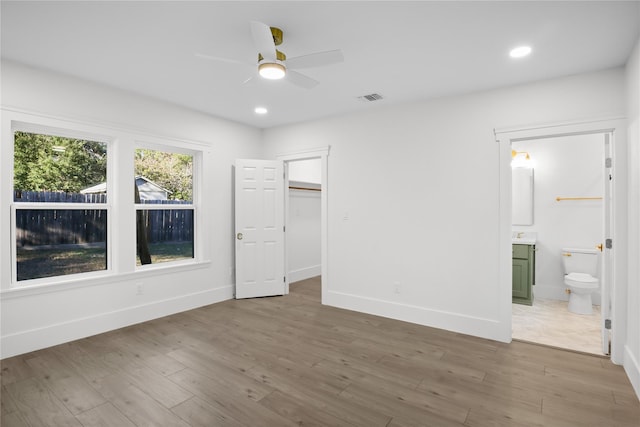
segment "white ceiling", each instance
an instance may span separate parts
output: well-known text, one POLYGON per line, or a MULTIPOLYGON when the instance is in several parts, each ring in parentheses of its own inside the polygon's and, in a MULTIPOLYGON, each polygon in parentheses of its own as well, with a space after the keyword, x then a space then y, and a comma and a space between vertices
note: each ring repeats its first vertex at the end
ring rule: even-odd
POLYGON ((1 1, 1 56, 6 59, 81 77, 261 128, 265 128, 388 105, 494 88, 620 66, 624 65, 639 35, 640 14, 639 1, 497 2, 424 1, 280 2, 221 2, 217 1, 139 2, 15 2, 1 1), (195 54, 200 53, 252 63, 257 60, 248 22, 256 20, 284 30, 284 42, 279 48, 290 57, 340 48, 344 52, 345 63, 300 71, 321 82, 312 90, 301 89, 285 81, 253 80, 243 85, 243 81, 255 74, 255 67, 200 59, 195 54), (520 44, 532 45, 533 54, 518 61, 508 58, 508 50, 520 44), (385 99, 368 104, 357 97, 373 93, 382 94, 385 99), (252 110, 259 105, 270 109, 266 116, 257 116, 252 110))

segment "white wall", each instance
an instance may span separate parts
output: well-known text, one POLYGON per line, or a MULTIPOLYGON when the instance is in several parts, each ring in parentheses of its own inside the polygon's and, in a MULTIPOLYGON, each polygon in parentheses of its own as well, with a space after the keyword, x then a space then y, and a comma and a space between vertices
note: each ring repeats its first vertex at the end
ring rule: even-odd
POLYGON ((640 204, 640 39, 635 47, 626 67, 628 134, 628 163, 629 171, 628 194, 629 214, 628 235, 629 257, 627 314, 628 318, 627 327, 627 343, 625 347, 624 367, 633 385, 638 396, 640 396, 640 265, 640 204))
MULTIPOLYGON (((536 283, 534 289, 534 297, 541 298, 567 300, 561 252, 565 247, 595 249, 597 244, 603 243, 603 213, 604 205, 602 200, 556 201, 556 197, 602 197, 604 189, 604 135, 592 134, 514 142, 512 146, 515 150, 528 152, 534 165, 534 181, 533 226, 513 225, 513 231, 535 231, 538 236, 536 247, 536 283)), ((594 304, 600 305, 600 293, 593 295, 594 304)))
POLYGON ((261 158, 261 135, 258 129, 215 118, 176 106, 75 79, 2 61, 2 140, 0 148, 0 241, 5 242, 0 247, 1 349, 3 358, 203 305, 231 298, 233 294, 232 268, 234 260, 232 185, 232 164, 236 158, 261 158), (135 222, 130 207, 133 199, 132 172, 130 177, 114 177, 118 192, 112 203, 119 208, 112 211, 115 229, 113 245, 116 250, 112 253, 115 275, 103 279, 74 282, 68 281, 39 289, 10 289, 10 255, 9 216, 12 136, 7 124, 8 118, 24 112, 35 113, 25 116, 43 122, 83 127, 117 137, 109 161, 133 167, 133 150, 137 141, 165 141, 201 148, 203 152, 203 178, 199 216, 204 219, 197 231, 201 244, 201 261, 198 265, 144 272, 135 272, 135 239, 131 245, 131 236, 135 236, 135 222), (138 282, 143 285, 144 295, 135 295, 138 282))
MULTIPOLYGON (((287 241, 287 276, 290 283, 321 275, 321 195, 320 191, 290 189, 289 194, 288 217, 286 237, 287 241)), ((288 162, 288 177, 291 185, 307 188, 320 188, 321 180, 321 159, 308 159, 288 162)))
POLYGON ((510 305, 505 308, 507 295, 499 295, 499 151, 493 132, 494 128, 598 117, 621 116, 625 113, 624 70, 615 69, 487 92, 390 107, 381 106, 363 113, 264 130, 267 157, 308 148, 330 145, 328 180, 328 270, 326 303, 338 306, 504 341, 510 341, 510 305))
POLYGON ((320 244, 320 221, 321 203, 320 192, 314 191, 292 189, 289 193, 289 214, 286 234, 287 238, 287 264, 289 282, 294 282, 321 275, 320 244))
POLYGON ((321 184, 321 163, 319 159, 308 159, 306 160, 301 160, 293 161, 288 163, 288 176, 290 181, 304 182, 307 183, 321 184))

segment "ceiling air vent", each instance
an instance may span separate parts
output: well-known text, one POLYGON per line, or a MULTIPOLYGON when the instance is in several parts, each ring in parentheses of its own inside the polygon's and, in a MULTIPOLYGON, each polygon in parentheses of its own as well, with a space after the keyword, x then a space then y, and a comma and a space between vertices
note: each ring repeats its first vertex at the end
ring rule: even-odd
POLYGON ((375 93, 371 94, 357 97, 362 101, 369 102, 371 102, 383 99, 382 95, 375 93))

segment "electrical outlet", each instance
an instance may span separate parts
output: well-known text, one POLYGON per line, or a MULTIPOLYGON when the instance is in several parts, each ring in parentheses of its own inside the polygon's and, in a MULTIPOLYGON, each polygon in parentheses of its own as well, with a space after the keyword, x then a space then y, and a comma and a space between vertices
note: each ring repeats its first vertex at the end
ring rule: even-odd
POLYGON ((395 282, 394 281, 393 288, 395 294, 400 294, 401 292, 401 286, 400 282, 395 282))
POLYGON ((144 290, 143 285, 140 281, 139 283, 136 283, 136 295, 142 295, 144 294, 144 290))

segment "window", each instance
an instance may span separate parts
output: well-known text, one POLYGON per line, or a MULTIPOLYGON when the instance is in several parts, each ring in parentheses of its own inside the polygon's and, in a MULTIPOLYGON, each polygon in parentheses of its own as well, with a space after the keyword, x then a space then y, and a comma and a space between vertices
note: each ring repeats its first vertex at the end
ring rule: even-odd
POLYGON ((135 182, 136 230, 137 266, 190 259, 194 259, 194 230, 195 210, 193 196, 193 175, 194 155, 189 153, 168 152, 138 147, 135 151, 134 165, 135 169, 135 182))
POLYGON ((13 194, 12 218, 13 222, 15 266, 13 280, 18 282, 35 279, 108 270, 107 247, 107 229, 109 209, 107 203, 107 146, 105 142, 87 140, 42 133, 14 131, 13 194))

